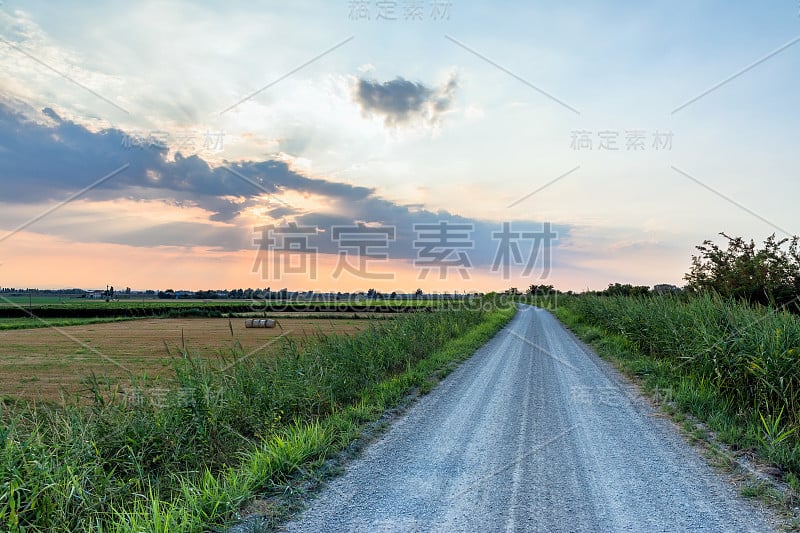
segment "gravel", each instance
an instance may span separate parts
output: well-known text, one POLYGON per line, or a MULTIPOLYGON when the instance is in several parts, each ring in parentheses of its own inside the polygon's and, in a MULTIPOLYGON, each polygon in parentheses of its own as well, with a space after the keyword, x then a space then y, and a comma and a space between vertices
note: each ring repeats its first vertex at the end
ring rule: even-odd
POLYGON ((524 306, 512 322, 429 394, 418 401, 386 433, 346 467, 344 475, 331 481, 296 519, 284 527, 289 531, 510 531, 773 531, 768 518, 753 503, 743 500, 724 476, 713 471, 682 439, 672 424, 654 412, 649 403, 546 311, 524 306))

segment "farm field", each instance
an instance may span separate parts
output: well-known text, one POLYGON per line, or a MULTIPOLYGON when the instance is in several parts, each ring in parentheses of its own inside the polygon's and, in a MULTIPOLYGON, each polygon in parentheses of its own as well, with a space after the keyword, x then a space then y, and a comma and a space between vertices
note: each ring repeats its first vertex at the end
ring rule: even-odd
POLYGON ((74 326, 124 321, 132 319, 128 317, 94 318, 50 318, 46 320, 26 317, 20 318, 0 318, 0 330, 29 329, 37 328, 74 326))
POLYGON ((80 299, 72 297, 42 296, 34 296, 30 297, 26 295, 22 296, 18 295, 3 295, 0 301, 0 305, 7 306, 19 305, 26 306, 30 304, 37 305, 66 304, 66 303, 86 301, 86 299, 80 299))
POLYGON ((30 399, 59 399, 63 391, 74 394, 85 388, 85 381, 92 373, 113 383, 127 384, 130 375, 158 380, 171 378, 173 358, 180 356, 183 342, 189 354, 207 359, 231 357, 234 342, 238 342, 244 354, 269 354, 281 334, 298 340, 308 337, 334 333, 351 334, 370 327, 366 320, 298 318, 279 318, 280 329, 245 329, 243 319, 231 319, 234 334, 232 338, 228 319, 143 319, 54 328, 0 330, 0 395, 30 399))
POLYGON ((99 300, 73 299, 61 302, 29 302, 0 296, 0 320, 14 318, 28 318, 32 315, 44 319, 142 317, 163 317, 176 318, 188 316, 197 317, 219 317, 233 313, 335 313, 349 312, 358 313, 398 313, 437 310, 462 306, 461 300, 431 299, 409 300, 351 300, 329 301, 283 300, 144 300, 125 300, 106 302, 99 300))

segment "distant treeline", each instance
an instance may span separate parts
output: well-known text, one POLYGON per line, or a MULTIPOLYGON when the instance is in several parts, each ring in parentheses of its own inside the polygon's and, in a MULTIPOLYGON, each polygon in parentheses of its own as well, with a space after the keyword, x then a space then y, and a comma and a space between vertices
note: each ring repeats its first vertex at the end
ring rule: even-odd
POLYGON ((609 285, 607 289, 600 291, 588 291, 584 294, 603 296, 637 296, 674 294, 682 294, 685 290, 676 286, 667 284, 655 285, 652 289, 648 286, 627 284, 614 283, 609 285))

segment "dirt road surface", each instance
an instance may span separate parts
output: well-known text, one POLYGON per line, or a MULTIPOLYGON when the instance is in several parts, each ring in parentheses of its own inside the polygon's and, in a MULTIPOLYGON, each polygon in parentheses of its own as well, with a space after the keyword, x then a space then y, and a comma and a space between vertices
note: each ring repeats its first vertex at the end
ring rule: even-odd
POLYGON ((285 527, 290 531, 523 531, 771 531, 771 525, 753 503, 741 499, 722 474, 714 472, 680 436, 673 426, 635 394, 635 390, 572 336, 555 318, 544 310, 525 307, 505 329, 413 407, 359 458, 350 463, 341 477, 334 479, 296 520, 285 527))

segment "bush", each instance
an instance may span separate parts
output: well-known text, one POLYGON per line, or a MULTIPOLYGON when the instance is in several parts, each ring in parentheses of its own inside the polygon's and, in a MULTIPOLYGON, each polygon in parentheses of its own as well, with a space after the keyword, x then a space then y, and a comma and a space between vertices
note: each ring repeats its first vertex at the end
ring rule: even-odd
POLYGON ((762 249, 757 249, 754 241, 747 242, 739 237, 732 238, 722 232, 721 234, 729 242, 726 250, 708 240, 696 248, 702 253, 692 258, 692 268, 685 278, 688 282, 687 290, 698 292, 714 292, 726 297, 746 300, 751 303, 775 306, 791 305, 794 310, 800 310, 797 300, 800 295, 800 238, 795 236, 790 239, 777 240, 774 234, 766 239, 762 249))

